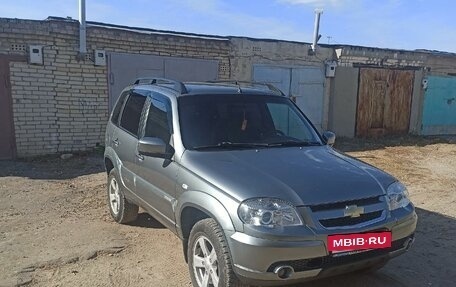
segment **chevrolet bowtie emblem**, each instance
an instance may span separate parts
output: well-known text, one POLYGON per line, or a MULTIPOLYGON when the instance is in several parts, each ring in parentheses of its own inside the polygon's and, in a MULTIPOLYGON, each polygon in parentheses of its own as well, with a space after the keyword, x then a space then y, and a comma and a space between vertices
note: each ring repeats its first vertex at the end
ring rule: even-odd
POLYGON ((351 206, 346 206, 344 211, 344 215, 347 216, 354 218, 359 217, 363 214, 364 214, 364 209, 363 207, 359 207, 356 205, 349 205, 351 206))

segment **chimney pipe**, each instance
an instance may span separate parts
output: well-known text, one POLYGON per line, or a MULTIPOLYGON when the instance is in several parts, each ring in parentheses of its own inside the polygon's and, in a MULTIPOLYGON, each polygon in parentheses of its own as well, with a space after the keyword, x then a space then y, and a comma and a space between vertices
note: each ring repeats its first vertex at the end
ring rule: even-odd
POLYGON ((317 43, 320 37, 319 32, 319 27, 321 14, 323 13, 323 9, 315 9, 315 19, 314 28, 313 43, 311 48, 313 53, 315 54, 316 52, 317 43))
POLYGON ((85 55, 87 51, 86 42, 86 9, 85 0, 79 0, 79 24, 80 22, 79 31, 79 54, 81 55, 85 55))

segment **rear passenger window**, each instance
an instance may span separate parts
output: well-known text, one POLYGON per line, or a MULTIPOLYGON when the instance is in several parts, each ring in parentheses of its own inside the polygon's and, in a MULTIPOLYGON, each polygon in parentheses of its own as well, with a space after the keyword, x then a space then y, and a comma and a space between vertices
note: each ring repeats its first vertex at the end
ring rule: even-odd
POLYGON ((142 111, 146 98, 145 96, 136 93, 132 93, 128 99, 123 110, 122 117, 121 116, 120 126, 129 132, 137 137, 138 135, 138 129, 142 111))
POLYGON ((144 137, 157 137, 162 139, 165 143, 169 143, 172 132, 172 117, 170 104, 168 100, 155 97, 151 99, 151 102, 145 129, 144 137))
POLYGON ((113 111, 111 118, 111 122, 115 124, 116 125, 118 125, 118 123, 120 115, 121 110, 129 93, 127 90, 126 92, 122 93, 118 100, 116 105, 113 111))

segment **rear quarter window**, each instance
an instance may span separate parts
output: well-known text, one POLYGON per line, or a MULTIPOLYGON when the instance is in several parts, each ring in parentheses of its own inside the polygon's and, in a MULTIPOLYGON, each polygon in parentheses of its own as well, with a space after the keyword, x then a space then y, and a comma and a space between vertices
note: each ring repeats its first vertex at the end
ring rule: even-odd
POLYGON ((126 100, 129 93, 129 91, 124 91, 120 96, 112 113, 111 120, 112 123, 118 126, 120 114, 123 106, 126 100))

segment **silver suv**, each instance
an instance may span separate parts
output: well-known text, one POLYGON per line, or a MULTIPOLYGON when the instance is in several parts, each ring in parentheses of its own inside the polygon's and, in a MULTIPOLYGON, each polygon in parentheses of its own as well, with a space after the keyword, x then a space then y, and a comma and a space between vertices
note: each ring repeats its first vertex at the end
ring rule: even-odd
POLYGON ((330 132, 320 134, 293 102, 272 86, 237 82, 215 83, 185 83, 155 78, 138 80, 122 92, 111 114, 106 133, 105 163, 108 174, 108 196, 111 215, 118 223, 127 223, 135 220, 140 206, 182 239, 185 258, 188 263, 193 286, 207 286, 284 285, 357 270, 370 271, 380 268, 390 259, 407 251, 413 242, 417 216, 404 185, 390 175, 374 167, 332 149, 336 135, 330 132))

